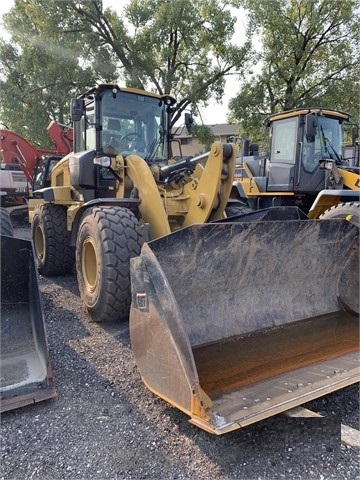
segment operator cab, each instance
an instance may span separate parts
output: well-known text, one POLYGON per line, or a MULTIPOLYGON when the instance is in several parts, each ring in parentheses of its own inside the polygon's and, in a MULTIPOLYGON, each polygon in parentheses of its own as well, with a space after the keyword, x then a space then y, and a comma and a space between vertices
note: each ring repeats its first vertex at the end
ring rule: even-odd
POLYGON ((112 197, 116 194, 117 182, 121 185, 123 180, 115 170, 113 166, 122 164, 128 155, 137 155, 150 164, 166 165, 170 155, 170 122, 172 110, 175 100, 168 95, 160 96, 154 93, 132 88, 121 88, 115 84, 101 84, 73 100, 71 106, 71 115, 74 125, 74 150, 69 160, 69 169, 71 185, 82 194, 84 199, 88 200, 99 197, 112 197))
POLYGON ((267 191, 316 192, 328 187, 324 184, 326 180, 325 169, 332 169, 332 164, 338 165, 342 164, 342 131, 344 122, 349 120, 349 115, 338 111, 333 111, 317 108, 306 110, 298 109, 269 117, 268 124, 271 128, 271 148, 267 191))
POLYGON ((169 157, 167 131, 167 113, 166 104, 160 96, 135 89, 121 89, 117 86, 100 85, 83 96, 73 101, 72 116, 75 121, 75 152, 93 150, 99 155, 108 155, 112 157, 119 155, 126 156, 132 154, 138 155, 149 163, 154 161, 166 163, 169 157), (83 100, 82 114, 78 121, 74 116, 75 107, 83 100))

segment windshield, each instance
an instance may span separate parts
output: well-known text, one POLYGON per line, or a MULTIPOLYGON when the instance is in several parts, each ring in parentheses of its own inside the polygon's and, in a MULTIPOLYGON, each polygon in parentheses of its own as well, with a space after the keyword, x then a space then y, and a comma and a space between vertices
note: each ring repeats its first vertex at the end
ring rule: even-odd
POLYGON ((137 93, 119 92, 114 96, 112 91, 105 91, 102 98, 102 106, 100 116, 100 122, 102 126, 101 137, 101 142, 104 152, 111 155, 118 154, 125 156, 131 154, 136 154, 148 161, 166 161, 168 157, 166 135, 165 136, 166 124, 165 112, 163 102, 159 102, 159 98, 146 96, 137 93))
POLYGON ((338 119, 325 117, 326 116, 317 116, 317 126, 315 136, 307 138, 306 133, 304 133, 302 159, 303 165, 305 170, 311 173, 319 167, 319 161, 330 158, 336 161, 340 161, 341 155, 342 124, 338 119))

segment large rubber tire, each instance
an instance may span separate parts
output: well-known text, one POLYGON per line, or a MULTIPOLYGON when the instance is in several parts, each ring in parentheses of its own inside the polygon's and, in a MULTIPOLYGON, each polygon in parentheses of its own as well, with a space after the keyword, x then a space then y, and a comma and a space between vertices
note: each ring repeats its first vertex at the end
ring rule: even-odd
POLYGON ((343 203, 335 205, 329 209, 324 212, 319 218, 322 219, 345 219, 349 221, 358 227, 360 227, 360 202, 346 202, 348 203, 343 203))
POLYGON ((32 237, 35 253, 35 259, 39 273, 45 276, 54 276, 67 274, 73 271, 75 260, 75 248, 70 245, 70 233, 67 229, 67 222, 66 207, 59 205, 46 204, 38 206, 35 211, 31 225, 31 239, 32 237))
POLYGON ((83 301, 92 319, 97 322, 110 321, 127 318, 129 314, 131 300, 130 277, 130 259, 139 255, 143 241, 142 231, 135 216, 130 210, 120 207, 106 207, 89 208, 82 217, 77 238, 76 251, 76 266, 79 290, 83 301))
POLYGON ((10 216, 8 212, 5 208, 1 207, 0 210, 0 217, 1 235, 12 236, 14 236, 14 233, 12 224, 10 216))
POLYGON ((228 218, 229 217, 230 217, 238 215, 243 215, 251 213, 253 213, 255 210, 243 205, 238 205, 240 206, 230 206, 226 207, 225 212, 228 218))

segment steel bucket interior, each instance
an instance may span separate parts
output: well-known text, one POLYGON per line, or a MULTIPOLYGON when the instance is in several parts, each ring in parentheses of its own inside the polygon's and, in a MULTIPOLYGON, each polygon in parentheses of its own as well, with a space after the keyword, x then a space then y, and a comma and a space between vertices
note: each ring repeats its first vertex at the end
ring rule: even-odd
POLYGON ((49 398, 55 395, 50 365, 44 321, 44 317, 31 241, 1 235, 1 380, 0 384, 1 400, 1 412, 49 398))
POLYGON ((343 220, 290 220, 246 223, 227 223, 196 225, 144 245, 141 256, 132 260, 132 303, 130 319, 130 331, 135 358, 144 381, 150 389, 191 416, 191 421, 214 433, 223 433, 293 407, 359 380, 358 357, 359 267, 358 256, 358 228, 343 220))

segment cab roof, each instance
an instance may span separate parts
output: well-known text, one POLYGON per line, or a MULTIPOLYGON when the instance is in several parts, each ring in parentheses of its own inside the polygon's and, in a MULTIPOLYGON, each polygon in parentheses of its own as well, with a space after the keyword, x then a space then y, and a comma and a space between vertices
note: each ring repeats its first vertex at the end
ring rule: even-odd
POLYGON ((92 88, 85 93, 79 96, 78 98, 86 98, 90 96, 96 92, 115 89, 122 92, 126 92, 144 96, 157 98, 159 100, 163 98, 163 96, 153 92, 146 91, 141 89, 125 87, 121 87, 115 83, 101 83, 92 88))
POLYGON ((274 114, 271 115, 266 118, 264 123, 268 125, 275 121, 288 118, 295 117, 308 114, 313 113, 320 116, 335 118, 346 121, 350 121, 351 115, 348 113, 339 110, 335 110, 319 107, 312 107, 310 108, 298 108, 274 114))

